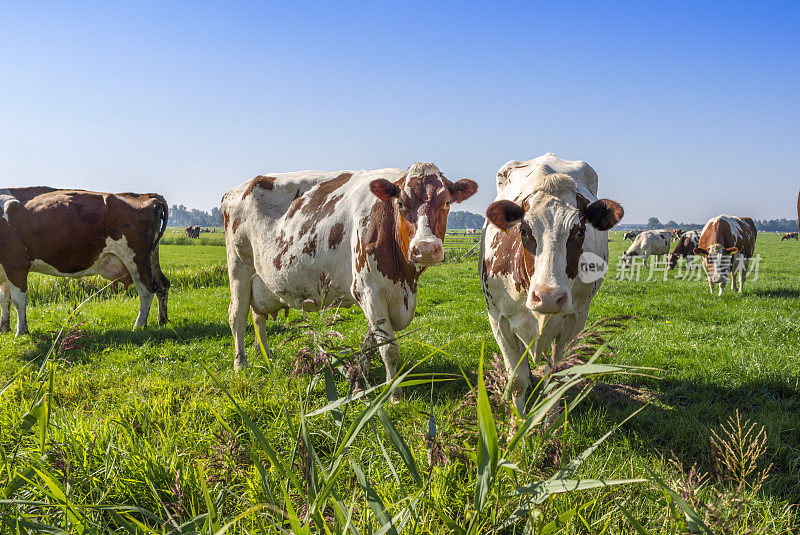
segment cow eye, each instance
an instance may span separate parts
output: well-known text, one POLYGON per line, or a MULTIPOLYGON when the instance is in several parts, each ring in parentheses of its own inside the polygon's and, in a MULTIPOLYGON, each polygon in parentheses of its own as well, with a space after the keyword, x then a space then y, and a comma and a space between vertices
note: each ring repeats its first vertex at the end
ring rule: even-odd
POLYGON ((580 237, 584 237, 586 232, 585 228, 580 228, 578 232, 578 236, 580 237))
POLYGON ((451 205, 451 201, 449 199, 447 202, 446 200, 445 206, 449 207, 451 205))
POLYGON ((523 238, 527 238, 528 237, 528 233, 527 229, 523 228, 521 228, 520 233, 521 231, 521 235, 523 238))
POLYGON ((404 203, 398 200, 397 203, 398 208, 402 210, 404 207, 404 203))

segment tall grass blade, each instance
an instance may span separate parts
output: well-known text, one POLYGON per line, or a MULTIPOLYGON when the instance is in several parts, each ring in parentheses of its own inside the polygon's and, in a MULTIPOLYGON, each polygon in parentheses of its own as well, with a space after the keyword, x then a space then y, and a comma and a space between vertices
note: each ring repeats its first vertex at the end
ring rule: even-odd
POLYGON ((349 460, 359 484, 364 492, 366 500, 376 517, 382 527, 389 526, 385 532, 394 535, 398 535, 393 523, 392 519, 379 496, 366 477, 359 464, 351 458, 349 460))
POLYGON ((474 508, 478 511, 482 511, 485 505, 488 494, 496 473, 499 455, 496 423, 493 417, 489 403, 483 373, 483 357, 481 356, 478 366, 478 388, 477 405, 479 436, 477 471, 477 478, 474 495, 474 508))
POLYGON ((413 455, 406 442, 397 430, 382 407, 377 413, 378 418, 387 434, 392 444, 399 455, 414 480, 418 486, 422 487, 422 480, 418 472, 416 463, 413 455))

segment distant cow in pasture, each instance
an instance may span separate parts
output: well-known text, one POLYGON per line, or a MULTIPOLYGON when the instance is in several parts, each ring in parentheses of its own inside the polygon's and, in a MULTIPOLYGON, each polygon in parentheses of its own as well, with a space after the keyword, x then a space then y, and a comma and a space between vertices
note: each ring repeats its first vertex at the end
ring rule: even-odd
POLYGON ((167 297, 170 284, 159 268, 158 243, 166 228, 168 213, 167 203, 159 194, 101 193, 79 190, 63 190, 47 187, 26 187, 20 188, 0 189, 0 332, 10 331, 10 308, 12 301, 17 313, 17 336, 28 333, 26 311, 29 272, 72 278, 96 275, 128 285, 134 284, 139 294, 140 307, 135 326, 145 326, 154 295, 158 301, 158 320, 161 325, 167 323, 167 297))
POLYGON ((738 274, 738 292, 742 293, 750 258, 753 256, 756 241, 757 233, 753 220, 747 217, 741 218, 724 214, 711 219, 703 228, 698 246, 694 249, 694 253, 703 256, 703 264, 708 276, 710 291, 714 294, 714 285, 719 284, 718 295, 722 295, 727 281, 733 270, 732 289, 736 290, 738 274))
POLYGON ((192 239, 199 238, 200 231, 200 227, 198 226, 187 226, 185 229, 185 233, 186 237, 192 239))
POLYGON ((669 255, 669 249, 672 237, 671 233, 666 230, 649 230, 641 232, 634 240, 632 244, 623 254, 623 266, 626 267, 631 264, 635 256, 643 256, 643 265, 647 268, 647 259, 651 256, 669 255))
POLYGON ((639 230, 632 230, 627 232, 623 235, 623 240, 629 239, 632 241, 642 232, 639 230))
POLYGON ((549 349, 554 364, 563 357, 565 347, 585 325, 590 302, 603 280, 608 259, 607 231, 623 218, 624 211, 617 202, 607 199, 597 199, 597 173, 583 161, 565 161, 550 153, 532 160, 507 162, 497 173, 497 198, 487 209, 481 244, 481 281, 488 307, 489 322, 502 353, 509 376, 513 378, 512 391, 518 412, 525 413, 525 393, 530 385, 530 367, 527 357, 521 362, 529 345, 535 359, 544 359, 549 349), (580 271, 583 262, 594 270, 580 271))
POLYGON ((793 239, 798 241, 798 232, 787 232, 786 234, 785 232, 781 238, 781 241, 793 239))
POLYGON ((443 240, 451 204, 465 201, 477 191, 477 183, 466 179, 451 183, 433 163, 417 163, 408 168, 329 172, 307 171, 259 176, 240 185, 225 194, 221 202, 231 293, 229 319, 235 342, 235 369, 246 366, 244 342, 248 310, 252 309, 256 328, 264 341, 266 318, 288 308, 316 309, 336 301, 345 306, 356 304, 364 311, 369 325, 368 338, 379 344, 388 382, 395 376, 399 350, 394 333, 406 328, 414 318, 418 280, 426 268, 444 262, 445 254, 443 240))
POLYGON ((682 235, 669 258, 669 269, 672 269, 676 267, 679 257, 688 258, 691 263, 694 253, 694 249, 699 243, 700 235, 700 231, 688 231, 682 235))
POLYGON ((673 239, 676 240, 680 238, 683 234, 683 230, 682 230, 678 228, 674 228, 672 229, 667 229, 670 233, 671 234, 673 239))
POLYGON ((476 234, 476 230, 474 229, 465 229, 464 235, 474 235, 476 234))

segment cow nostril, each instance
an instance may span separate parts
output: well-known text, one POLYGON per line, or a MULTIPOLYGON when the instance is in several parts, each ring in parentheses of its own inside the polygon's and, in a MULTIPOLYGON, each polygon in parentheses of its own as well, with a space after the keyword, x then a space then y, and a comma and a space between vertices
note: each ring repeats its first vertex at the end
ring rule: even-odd
POLYGON ((564 293, 561 297, 556 300, 556 304, 560 306, 562 306, 566 305, 567 299, 567 295, 565 294, 564 293))

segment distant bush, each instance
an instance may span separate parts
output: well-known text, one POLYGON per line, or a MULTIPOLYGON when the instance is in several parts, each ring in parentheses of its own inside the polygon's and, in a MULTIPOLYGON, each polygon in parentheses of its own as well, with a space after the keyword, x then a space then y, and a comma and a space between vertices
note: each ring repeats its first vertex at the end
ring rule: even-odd
POLYGON ((470 228, 479 229, 483 227, 484 223, 484 217, 475 213, 463 211, 457 211, 449 213, 447 226, 451 229, 465 229, 470 228))

